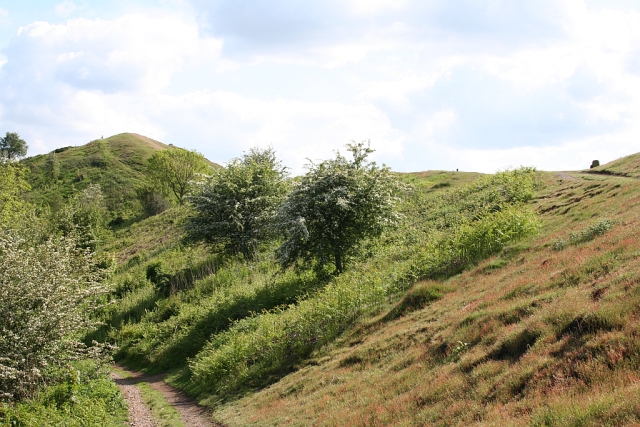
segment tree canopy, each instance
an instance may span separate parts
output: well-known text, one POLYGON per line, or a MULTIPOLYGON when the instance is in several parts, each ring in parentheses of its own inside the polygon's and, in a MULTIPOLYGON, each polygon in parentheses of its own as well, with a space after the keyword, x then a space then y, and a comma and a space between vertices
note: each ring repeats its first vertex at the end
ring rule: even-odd
POLYGON ((252 259, 255 255, 259 241, 268 237, 271 233, 270 225, 277 212, 278 207, 284 199, 288 187, 286 182, 287 174, 286 169, 276 157, 273 149, 263 149, 253 148, 241 157, 233 159, 225 169, 216 170, 212 176, 201 188, 199 192, 189 198, 196 212, 187 225, 187 230, 191 237, 213 243, 222 243, 229 253, 242 253, 248 259, 252 259))
POLYGON ((379 236, 386 227, 394 223, 396 218, 394 207, 396 199, 393 195, 399 187, 399 183, 386 166, 380 167, 374 162, 370 162, 366 159, 373 151, 366 142, 354 143, 347 146, 352 155, 351 161, 337 153, 335 159, 324 161, 318 164, 312 163, 308 166, 309 170, 289 195, 278 213, 278 227, 286 239, 275 253, 282 265, 287 266, 299 260, 309 262, 315 259, 321 266, 331 261, 334 265, 337 273, 342 273, 347 257, 352 254, 363 239, 379 236))
POLYGON ((158 188, 167 190, 173 193, 181 206, 184 203, 185 197, 193 188, 198 177, 209 171, 210 167, 204 157, 199 153, 179 148, 169 148, 171 149, 157 151, 148 159, 148 168, 151 179, 158 188))
POLYGON ((0 158, 5 159, 9 161, 13 161, 25 156, 27 155, 28 146, 26 142, 19 137, 18 133, 7 132, 5 137, 0 137, 0 158))

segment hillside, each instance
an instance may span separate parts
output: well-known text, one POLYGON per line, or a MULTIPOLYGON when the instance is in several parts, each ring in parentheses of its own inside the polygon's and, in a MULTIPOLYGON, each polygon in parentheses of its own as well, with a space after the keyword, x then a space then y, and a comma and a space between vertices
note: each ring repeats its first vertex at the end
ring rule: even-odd
MULTIPOLYGON (((123 224, 102 247, 117 263, 106 305, 94 315, 105 323, 84 338, 116 344, 115 361, 127 367, 152 374, 167 373, 166 380, 213 410, 213 419, 227 426, 274 426, 503 425, 564 426, 639 425, 640 397, 637 371, 640 367, 640 227, 640 180, 636 154, 589 171, 539 172, 527 167, 490 175, 442 171, 396 174, 406 186, 398 195, 399 226, 388 230, 379 240, 364 242, 343 274, 305 267, 281 269, 273 255, 278 241, 262 243, 255 262, 224 254, 220 249, 185 240, 184 222, 194 213, 189 206, 177 206, 149 218, 123 224)), ((110 165, 127 164, 113 137, 83 146, 83 157, 100 150, 119 153, 110 165)), ((140 153, 141 138, 128 136, 123 145, 140 153)))
MULTIPOLYGON (((22 161, 31 170, 27 178, 33 189, 28 196, 31 201, 41 205, 48 205, 55 209, 59 207, 74 194, 84 189, 90 184, 99 184, 106 199, 107 207, 113 218, 130 218, 138 209, 135 199, 135 187, 145 179, 146 160, 157 150, 170 148, 169 146, 144 136, 133 133, 124 133, 106 138, 92 141, 82 146, 58 148, 51 153, 28 158, 22 161)), ((220 167, 212 162, 213 166, 220 167)))
POLYGON ((635 178, 640 178, 640 153, 639 153, 621 158, 592 169, 587 170, 584 172, 599 174, 623 176, 635 178))
MULTIPOLYGON (((332 344, 315 352, 304 366, 268 388, 220 406, 215 417, 231 426, 320 425, 332 426, 445 425, 575 426, 636 425, 640 420, 638 369, 640 365, 639 311, 640 303, 640 180, 613 176, 576 173, 543 173, 544 186, 532 202, 544 222, 539 234, 443 282, 425 281, 416 283, 408 295, 436 286, 445 286, 447 291, 423 309, 407 310, 401 317, 389 316, 408 300, 390 303, 379 315, 364 318, 332 344)), ((637 155, 612 163, 616 165, 631 165, 637 155)), ((639 171, 628 167, 625 171, 631 177, 639 171)))
MULTIPOLYGON (((255 265, 226 259, 202 246, 188 246, 180 241, 186 210, 171 210, 124 230, 113 248, 121 262, 115 292, 123 298, 103 315, 109 325, 94 337, 107 337, 121 347, 115 359, 132 367, 150 372, 170 372, 168 381, 199 397, 200 401, 214 408, 214 418, 228 425, 625 425, 640 421, 636 371, 640 366, 637 307, 640 307, 638 218, 640 218, 640 181, 633 179, 634 168, 626 166, 625 176, 583 173, 538 173, 540 184, 529 204, 542 223, 536 235, 506 246, 501 251, 476 265, 470 262, 461 273, 429 275, 429 255, 417 255, 426 249, 414 237, 425 227, 448 227, 451 215, 472 215, 486 197, 499 197, 507 184, 520 189, 517 175, 502 180, 477 174, 439 171, 400 175, 416 192, 402 210, 407 218, 404 229, 387 237, 374 254, 338 280, 279 272, 267 250, 255 265), (272 346, 294 333, 296 325, 319 324, 314 318, 333 304, 332 293, 350 289, 370 308, 358 309, 343 322, 339 310, 329 316, 328 329, 313 333, 305 343, 272 346), (178 291, 167 299, 155 293, 143 276, 146 266, 159 261, 178 291), (391 281, 418 266, 418 280, 395 292, 391 281), (372 287, 392 284, 389 293, 368 296, 372 287), (227 356, 220 352, 236 340, 240 346, 227 356), (226 365, 217 377, 208 373, 220 362, 226 365), (248 352, 248 340, 256 340, 255 353, 248 352)), ((629 165, 634 157, 620 159, 616 165, 629 165)))

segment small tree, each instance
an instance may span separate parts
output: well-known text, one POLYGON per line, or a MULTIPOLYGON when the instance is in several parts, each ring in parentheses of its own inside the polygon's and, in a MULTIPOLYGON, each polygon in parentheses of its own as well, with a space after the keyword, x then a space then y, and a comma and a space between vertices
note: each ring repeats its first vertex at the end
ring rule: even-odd
POLYGON ((89 320, 89 313, 96 309, 97 296, 107 290, 101 284, 103 272, 95 266, 91 253, 78 249, 73 240, 52 238, 46 241, 33 222, 21 230, 13 230, 0 227, 0 401, 9 401, 31 396, 40 386, 55 379, 55 367, 63 365, 72 360, 90 355, 79 339, 82 332, 97 323, 89 320))
POLYGON ((144 183, 135 188, 136 196, 142 208, 145 217, 150 217, 161 213, 170 207, 170 203, 164 197, 161 193, 157 191, 154 185, 148 183, 144 183))
POLYGON ((343 272, 346 259, 352 253, 363 239, 379 236, 386 227, 394 223, 396 218, 394 211, 395 198, 394 194, 400 187, 398 182, 387 167, 378 167, 375 162, 367 162, 367 156, 374 151, 362 142, 354 143, 347 146, 353 157, 350 161, 338 153, 335 159, 325 161, 318 164, 310 163, 308 172, 290 194, 278 213, 278 226, 285 238, 284 243, 278 248, 276 255, 283 266, 288 266, 299 260, 309 262, 315 259, 322 265, 332 261, 338 274, 343 272))
POLYGON ((25 156, 27 155, 28 146, 25 141, 21 139, 17 133, 7 132, 5 137, 0 137, 0 157, 9 161, 13 161, 25 156))
POLYGON ((197 213, 187 222, 187 231, 192 238, 203 240, 213 244, 223 243, 229 253, 242 253, 248 259, 254 259, 259 241, 270 236, 272 221, 287 192, 286 169, 275 156, 275 152, 271 149, 262 150, 254 148, 240 158, 233 159, 226 168, 215 171, 213 176, 203 185, 199 193, 189 198, 197 213))
POLYGON ((171 149, 157 151, 148 159, 148 167, 150 178, 159 189, 167 189, 174 194, 179 204, 183 205, 185 196, 193 188, 200 175, 208 172, 210 168, 205 158, 199 153, 179 148, 169 148, 171 149))

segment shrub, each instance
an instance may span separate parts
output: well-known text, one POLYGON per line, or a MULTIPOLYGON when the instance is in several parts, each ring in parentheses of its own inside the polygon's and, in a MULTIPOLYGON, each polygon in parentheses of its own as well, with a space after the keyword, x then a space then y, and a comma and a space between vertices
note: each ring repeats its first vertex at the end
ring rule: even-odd
POLYGON ((161 262, 153 262, 148 265, 146 269, 146 277, 154 286, 155 291, 161 295, 168 296, 171 292, 171 275, 164 271, 161 262))
POLYGON ((273 233, 271 226, 277 210, 288 190, 286 179, 287 175, 286 170, 276 158, 273 149, 260 150, 254 147, 241 158, 233 159, 226 168, 215 171, 212 177, 203 185, 198 193, 188 199, 195 209, 195 215, 190 218, 186 228, 191 238, 213 244, 224 244, 227 252, 234 254, 242 253, 246 259, 255 259, 259 242, 269 239, 273 233))
POLYGON ((308 172, 294 189, 282 206, 278 215, 278 227, 286 239, 277 251, 277 256, 282 265, 286 267, 300 260, 309 263, 315 259, 321 266, 333 262, 337 273, 343 272, 346 259, 364 239, 379 237, 385 228, 395 223, 398 217, 393 208, 397 201, 398 182, 387 167, 378 167, 375 162, 368 162, 366 157, 374 151, 362 142, 347 145, 352 155, 351 161, 337 153, 336 158, 316 164, 310 164, 308 172))
MULTIPOLYGON (((421 277, 440 277, 455 273, 461 266, 474 262, 499 251, 507 244, 527 236, 537 230, 536 216, 530 211, 519 205, 503 207, 501 211, 490 214, 456 232, 433 235, 431 242, 409 262, 396 263, 396 268, 383 274, 375 267, 341 275, 313 297, 293 305, 239 321, 228 330, 213 337, 209 343, 189 364, 195 386, 221 398, 231 392, 238 392, 244 388, 268 383, 289 370, 302 358, 307 356, 314 348, 332 340, 356 318, 367 310, 380 306, 388 297, 407 287, 421 277)), ((437 299, 441 290, 425 288, 407 297, 407 303, 418 305, 437 299)))
POLYGON ((33 231, 4 230, 0 235, 0 400, 18 400, 32 395, 39 386, 55 378, 52 369, 86 354, 87 350, 77 337, 78 333, 94 324, 89 318, 88 312, 96 308, 96 296, 107 291, 101 282, 104 273, 96 267, 91 252, 79 250, 73 240, 52 238, 43 242, 33 231))
POLYGON ((160 214, 170 207, 169 203, 160 192, 157 191, 153 186, 146 184, 136 188, 136 196, 141 205, 144 216, 149 217, 160 214))

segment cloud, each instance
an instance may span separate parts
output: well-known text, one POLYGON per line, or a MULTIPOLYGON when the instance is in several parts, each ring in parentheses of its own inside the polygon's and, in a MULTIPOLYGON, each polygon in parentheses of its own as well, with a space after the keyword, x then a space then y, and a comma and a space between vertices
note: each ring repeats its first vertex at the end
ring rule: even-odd
POLYGON ((63 25, 37 21, 23 27, 4 50, 6 62, 0 69, 0 122, 26 137, 33 150, 48 151, 58 146, 83 143, 100 136, 131 131, 202 152, 214 161, 223 162, 256 145, 272 145, 288 166, 301 173, 305 158, 324 159, 351 140, 371 139, 378 159, 398 170, 463 169, 489 172, 511 165, 534 164, 542 168, 578 168, 596 158, 604 162, 611 153, 627 154, 636 151, 640 117, 640 18, 638 11, 589 6, 579 0, 527 3, 498 0, 450 2, 331 0, 324 2, 194 0, 190 5, 176 2, 162 8, 139 10, 109 19, 70 18, 63 25))
POLYGON ((36 82, 63 83, 72 88, 83 90, 96 90, 108 93, 123 91, 155 91, 167 86, 171 78, 190 58, 201 55, 216 59, 220 49, 220 42, 213 39, 200 39, 196 24, 168 13, 150 14, 128 14, 112 20, 71 19, 64 24, 55 25, 44 22, 36 22, 20 29, 18 35, 6 51, 8 62, 3 80, 13 85, 27 84, 23 76, 26 69, 36 82))
POLYGON ((54 6, 54 10, 55 14, 59 17, 65 18, 72 14, 77 8, 77 7, 73 1, 66 0, 60 3, 59 3, 54 6))

